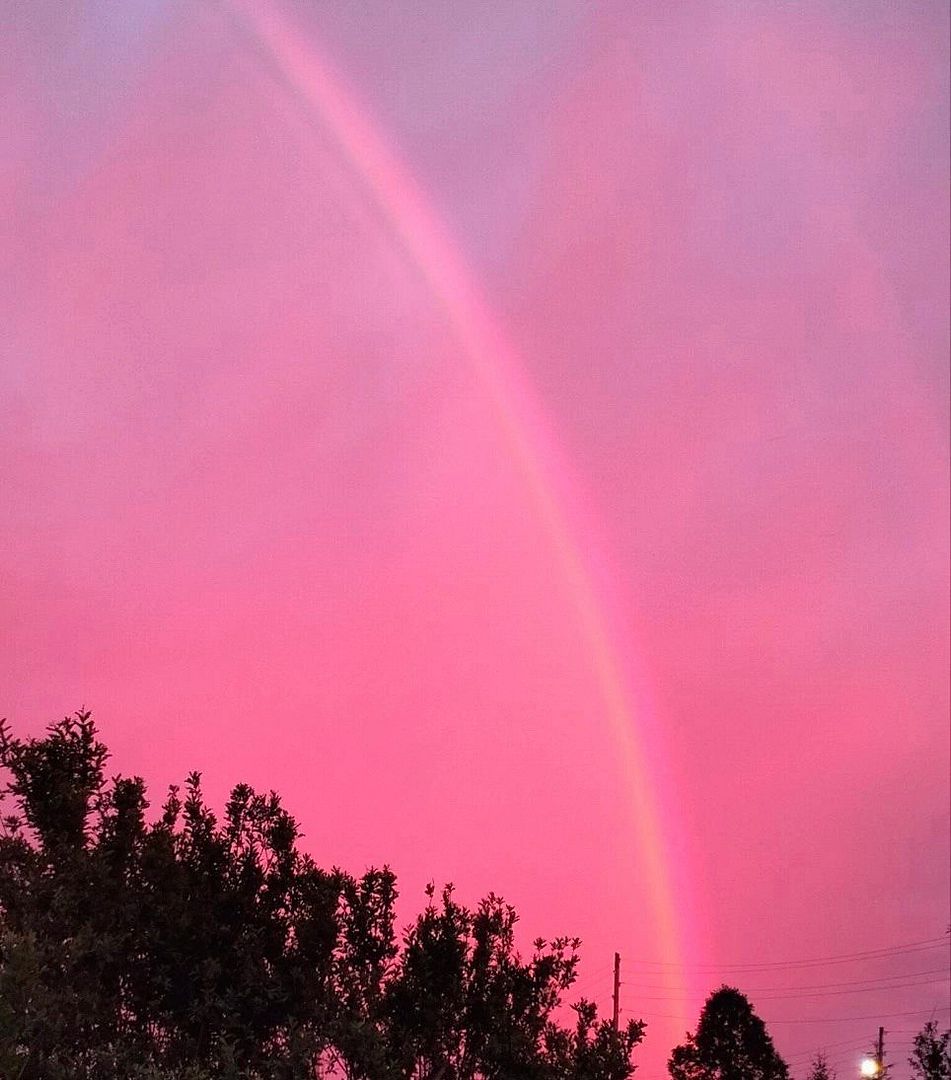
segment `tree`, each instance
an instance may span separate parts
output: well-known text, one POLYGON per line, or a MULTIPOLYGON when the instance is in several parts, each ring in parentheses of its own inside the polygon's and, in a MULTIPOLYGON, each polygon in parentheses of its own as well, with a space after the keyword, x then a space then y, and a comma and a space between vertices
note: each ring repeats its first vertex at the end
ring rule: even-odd
POLYGON ((457 902, 452 889, 429 890, 426 907, 401 938, 396 929, 396 879, 386 867, 356 876, 322 869, 298 847, 299 829, 275 793, 259 794, 244 784, 234 787, 220 821, 205 801, 198 772, 170 791, 157 815, 151 815, 142 778, 106 777, 107 754, 88 712, 52 724, 44 737, 19 740, 0 723, 0 766, 8 777, 0 796, 13 804, 0 833, 0 1075, 27 1080, 281 1080, 320 1076, 372 1080, 627 1080, 632 1076, 631 1053, 644 1034, 641 1023, 617 1030, 586 1001, 575 1003, 576 1023, 564 1026, 557 1018, 577 972, 579 942, 574 939, 537 940, 528 959, 515 949, 516 911, 492 894, 472 911, 457 902))
POLYGON ((813 1060, 808 1080, 836 1080, 836 1074, 834 1069, 832 1069, 825 1054, 820 1051, 813 1060))
POLYGON ((173 786, 156 822, 148 825, 145 786, 141 778, 104 777, 108 755, 87 713, 53 724, 45 738, 20 741, 0 727, 0 764, 11 777, 2 794, 16 803, 0 838, 0 1060, 19 1062, 12 1075, 37 1078, 149 1076, 157 1069, 176 1075, 252 1076, 267 1063, 269 1075, 289 1077, 324 1048, 334 1005, 331 973, 341 875, 320 870, 296 848, 297 826, 275 795, 259 795, 240 785, 234 789, 221 824, 204 802, 198 773, 189 776, 183 797, 173 786))
POLYGON ((763 1021, 756 1015, 746 997, 736 988, 722 986, 709 997, 702 1010, 696 1032, 688 1037, 686 1042, 674 1049, 668 1063, 668 1070, 673 1080, 789 1080, 788 1066, 777 1053, 763 1021))
POLYGON ((937 1023, 932 1020, 915 1037, 912 1056, 908 1059, 915 1080, 951 1080, 951 1029, 939 1033, 937 1023))
POLYGON ((552 1019, 576 975, 578 939, 535 940, 531 957, 522 961, 515 949, 516 911, 492 894, 473 911, 457 903, 450 885, 436 898, 435 888, 428 887, 428 906, 405 935, 401 967, 389 987, 393 1042, 404 1054, 400 1076, 461 1080, 481 1077, 487 1080, 624 1080, 631 1075, 630 1053, 643 1036, 644 1025, 634 1021, 619 1031, 608 1021, 598 1020, 595 1007, 584 1000, 574 1005, 577 1021, 573 1030, 563 1028, 552 1019))

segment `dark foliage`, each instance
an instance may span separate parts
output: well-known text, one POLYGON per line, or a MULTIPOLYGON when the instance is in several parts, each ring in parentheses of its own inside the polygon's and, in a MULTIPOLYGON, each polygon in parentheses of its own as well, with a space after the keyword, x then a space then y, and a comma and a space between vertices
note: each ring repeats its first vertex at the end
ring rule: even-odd
POLYGON ((929 1021, 915 1038, 912 1056, 908 1059, 915 1080, 951 1080, 951 1030, 939 1031, 936 1021, 929 1021))
POLYGON ((361 877, 321 869, 298 848, 298 827, 276 796, 236 786, 220 821, 204 801, 199 774, 189 776, 183 789, 171 788, 159 813, 151 816, 142 779, 105 776, 108 755, 87 712, 52 725, 44 738, 19 740, 0 724, 0 763, 9 778, 2 795, 9 801, 0 840, 0 1076, 28 1080, 180 1080, 329 1077, 374 1080, 627 1080, 633 1073, 630 1057, 644 1030, 638 1022, 618 1031, 583 1000, 574 1006, 574 1024, 557 1020, 579 964, 576 939, 536 940, 531 957, 522 958, 515 948, 515 910, 491 895, 472 911, 457 902, 451 889, 429 891, 427 907, 400 939, 395 924, 396 883, 389 869, 370 870, 361 877))
POLYGON ((828 1060, 825 1054, 819 1052, 813 1060, 808 1080, 836 1080, 836 1074, 834 1069, 829 1065, 828 1060))
POLYGON ((696 1032, 688 1037, 687 1041, 673 1050, 668 1066, 672 1080, 789 1080, 788 1067, 776 1051, 764 1023, 755 1013, 746 997, 738 989, 723 986, 709 997, 702 1010, 696 1032))

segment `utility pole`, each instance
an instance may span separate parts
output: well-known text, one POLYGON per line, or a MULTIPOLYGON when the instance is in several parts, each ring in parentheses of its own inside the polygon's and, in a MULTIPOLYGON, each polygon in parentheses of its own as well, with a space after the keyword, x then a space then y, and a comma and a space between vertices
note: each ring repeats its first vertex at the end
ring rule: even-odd
POLYGON ((875 1080, 884 1080, 886 1073, 884 1061, 884 1027, 879 1026, 877 1043, 874 1053, 874 1057, 866 1057, 862 1060, 860 1068, 860 1075, 875 1080))
POLYGON ((620 965, 621 959, 619 953, 615 953, 614 958, 613 1002, 613 1025, 616 1031, 619 1026, 620 965))

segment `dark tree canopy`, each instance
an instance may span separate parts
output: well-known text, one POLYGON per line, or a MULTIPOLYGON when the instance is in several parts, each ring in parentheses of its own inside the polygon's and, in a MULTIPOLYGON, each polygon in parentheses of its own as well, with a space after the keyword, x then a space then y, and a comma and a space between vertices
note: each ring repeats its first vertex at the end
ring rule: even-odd
POLYGON ((709 997, 701 1012, 696 1032, 688 1037, 686 1042, 674 1049, 668 1064, 668 1069, 673 1080, 789 1080, 788 1067, 776 1051, 764 1023, 755 1013, 746 997, 738 989, 723 986, 709 997))
POLYGON ((951 1080, 951 1029, 940 1032, 936 1021, 929 1021, 922 1030, 916 1035, 912 1055, 908 1060, 915 1080, 951 1080))
POLYGON ((528 958, 515 950, 516 911, 491 894, 473 911, 459 904, 450 888, 429 891, 426 909, 401 936, 396 930, 396 880, 388 869, 371 869, 360 877, 320 868, 298 848, 298 826, 275 795, 236 786, 219 821, 204 800, 199 773, 170 789, 159 813, 151 816, 142 779, 105 776, 108 755, 87 712, 52 725, 44 738, 19 740, 0 724, 0 765, 7 773, 0 853, 0 1076, 29 1080, 256 1080, 338 1076, 358 1080, 625 1080, 632 1075, 631 1052, 643 1037, 643 1024, 632 1022, 619 1032, 585 1000, 574 1005, 574 1023, 561 1023, 564 999, 576 976, 578 940, 537 940, 528 958))

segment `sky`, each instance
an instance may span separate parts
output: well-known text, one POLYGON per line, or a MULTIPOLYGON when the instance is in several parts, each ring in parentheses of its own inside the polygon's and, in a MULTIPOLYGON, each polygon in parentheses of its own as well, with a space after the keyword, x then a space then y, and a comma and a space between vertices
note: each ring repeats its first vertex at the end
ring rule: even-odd
POLYGON ((155 792, 198 767, 219 803, 234 781, 280 790, 318 860, 355 870, 387 862, 398 872, 408 919, 429 881, 453 881, 464 900, 499 891, 520 910, 527 938, 572 932, 585 940, 579 988, 610 1009, 612 954, 622 954, 622 1015, 648 1019, 640 1080, 656 1079, 711 988, 726 980, 747 991, 797 1075, 822 1045, 847 1077, 882 1022, 895 1062, 925 1019, 948 1020, 949 812, 948 7, 937 0, 631 3, 539 0, 354 4, 339 0, 129 0, 123 3, 2 5, 6 57, 1 74, 0 503, 3 513, 0 714, 25 733, 83 705, 92 709, 119 771, 144 774, 155 792))

